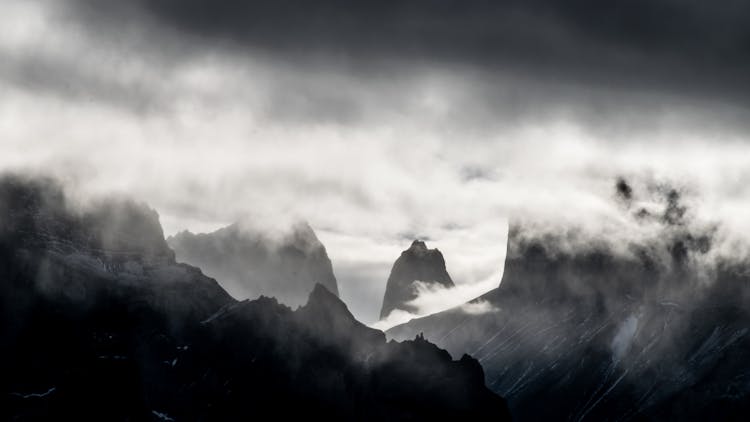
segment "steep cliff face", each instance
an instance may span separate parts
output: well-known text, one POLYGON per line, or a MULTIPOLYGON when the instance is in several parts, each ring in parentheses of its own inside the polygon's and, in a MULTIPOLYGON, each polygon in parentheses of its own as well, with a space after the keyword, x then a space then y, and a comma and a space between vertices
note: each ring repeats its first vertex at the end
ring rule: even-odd
POLYGON ((469 356, 457 361, 422 338, 401 343, 387 342, 383 333, 365 326, 354 319, 344 303, 319 283, 313 288, 306 305, 295 311, 267 297, 239 302, 231 298, 214 280, 203 275, 199 269, 175 262, 162 237, 156 214, 145 206, 123 202, 85 212, 70 210, 60 189, 48 181, 0 177, 0 373, 0 420, 222 420, 306 418, 340 420, 418 420, 448 416, 458 419, 473 417, 510 420, 505 402, 485 387, 482 368, 469 356))
POLYGON ((178 260, 197 266, 216 279, 235 297, 240 299, 255 298, 261 295, 276 297, 280 302, 294 307, 304 304, 308 296, 317 282, 338 296, 338 288, 330 260, 324 247, 308 224, 301 223, 293 226, 288 233, 278 237, 272 237, 259 231, 243 227, 239 224, 234 224, 211 233, 203 234, 195 234, 185 231, 171 237, 167 241, 174 250, 178 260))
POLYGON ((381 319, 386 317, 395 309, 414 311, 407 303, 417 297, 415 282, 419 281, 428 284, 435 284, 445 287, 453 287, 454 284, 447 271, 445 261, 439 249, 428 249, 424 242, 415 240, 409 248, 401 253, 400 257, 395 261, 388 279, 380 315, 381 319))
POLYGON ((421 332, 456 356, 466 352, 477 357, 485 369, 489 386, 507 399, 515 420, 571 419, 596 420, 623 418, 669 420, 741 419, 749 412, 750 386, 745 376, 750 366, 742 356, 750 345, 750 264, 727 261, 711 256, 713 230, 675 223, 672 202, 666 208, 663 227, 637 242, 623 244, 600 239, 576 243, 577 229, 542 231, 539 226, 517 225, 511 228, 504 277, 499 287, 474 301, 491 303, 484 314, 468 314, 461 307, 413 321, 388 331, 389 336, 396 339, 408 338, 421 332))

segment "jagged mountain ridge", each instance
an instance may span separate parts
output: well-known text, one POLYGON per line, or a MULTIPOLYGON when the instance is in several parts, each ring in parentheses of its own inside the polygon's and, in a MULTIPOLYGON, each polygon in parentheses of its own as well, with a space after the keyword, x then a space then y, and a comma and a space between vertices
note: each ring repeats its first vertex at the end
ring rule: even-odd
POLYGON ((505 397, 516 420, 570 419, 577 420, 742 420, 747 415, 750 396, 749 365, 744 357, 750 345, 750 317, 748 297, 750 290, 750 268, 744 263, 718 259, 707 272, 705 266, 712 247, 712 229, 700 230, 680 221, 673 193, 663 216, 664 227, 649 240, 615 248, 605 243, 589 243, 581 249, 566 247, 575 231, 559 235, 518 224, 510 229, 508 255, 501 285, 473 302, 488 302, 490 311, 478 316, 465 313, 461 307, 412 321, 387 331, 390 337, 398 339, 421 332, 454 355, 468 352, 479 359, 486 371, 488 387, 505 397))
POLYGON ((181 232, 167 239, 168 244, 175 252, 178 260, 197 266, 216 279, 237 299, 255 298, 261 295, 276 297, 280 302, 295 307, 303 304, 317 282, 338 296, 338 285, 332 269, 332 265, 325 248, 307 223, 294 224, 289 231, 278 238, 273 238, 259 231, 235 223, 210 233, 196 234, 186 231, 181 232))
POLYGON ((441 252, 437 249, 428 249, 425 243, 419 240, 414 240, 409 248, 401 253, 400 257, 395 261, 388 279, 380 315, 381 319, 385 318, 394 310, 398 309, 412 312, 415 310, 407 303, 418 297, 414 283, 418 281, 429 284, 437 284, 443 287, 453 287, 454 284, 446 269, 446 264, 441 252))
POLYGON ((77 213, 68 207, 61 190, 53 182, 6 176, 0 180, 0 327, 0 418, 18 420, 63 419, 88 420, 221 420, 312 417, 339 420, 409 420, 441 417, 488 417, 509 420, 504 401, 485 387, 481 366, 469 356, 454 362, 446 352, 421 339, 399 343, 386 341, 383 333, 365 326, 355 320, 342 301, 320 284, 314 288, 306 305, 294 311, 271 298, 237 302, 199 269, 175 262, 165 243, 155 213, 139 204, 124 202, 113 203, 104 214, 77 213), (114 216, 128 223, 109 225, 114 216))

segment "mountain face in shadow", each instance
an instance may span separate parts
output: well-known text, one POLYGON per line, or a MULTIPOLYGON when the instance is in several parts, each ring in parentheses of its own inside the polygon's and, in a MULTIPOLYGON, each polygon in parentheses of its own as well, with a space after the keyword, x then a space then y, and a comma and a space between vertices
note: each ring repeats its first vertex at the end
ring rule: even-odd
POLYGON ((383 333, 360 324, 336 296, 318 283, 312 290, 306 304, 295 311, 269 297, 238 302, 197 268, 176 262, 162 235, 156 213, 139 203, 112 200, 89 211, 71 210, 58 186, 45 180, 6 176, 0 179, 0 366, 0 419, 11 420, 235 420, 302 417, 338 420, 411 420, 478 417, 510 420, 504 400, 485 387, 483 370, 475 359, 465 356, 458 361, 421 337, 400 343, 386 341, 383 333))
POLYGON ((402 252, 394 264, 387 282, 383 303, 380 314, 381 319, 387 317, 393 310, 398 309, 412 312, 416 311, 407 303, 417 298, 416 280, 428 284, 435 284, 445 287, 453 287, 454 284, 446 269, 444 258, 438 249, 428 249, 424 241, 414 240, 410 248, 402 252))
POLYGON ((502 284, 473 303, 488 302, 486 314, 471 315, 458 308, 415 320, 387 331, 396 340, 424 331, 426 337, 455 355, 465 353, 475 356, 486 370, 488 387, 505 397, 516 420, 572 419, 577 420, 743 420, 750 410, 750 363, 745 359, 750 346, 750 265, 712 255, 715 230, 680 222, 672 194, 663 215, 652 216, 663 224, 651 237, 632 243, 604 242, 576 242, 577 230, 547 232, 532 224, 517 224, 510 229, 508 252, 502 284))
POLYGON ((221 281, 222 285, 236 298, 256 298, 261 295, 274 297, 284 304, 295 307, 303 304, 317 282, 338 296, 338 288, 330 260, 324 247, 308 224, 301 223, 293 226, 290 232, 276 237, 234 224, 211 233, 199 234, 184 231, 167 239, 168 244, 175 252, 178 260, 197 266, 211 276, 221 281))

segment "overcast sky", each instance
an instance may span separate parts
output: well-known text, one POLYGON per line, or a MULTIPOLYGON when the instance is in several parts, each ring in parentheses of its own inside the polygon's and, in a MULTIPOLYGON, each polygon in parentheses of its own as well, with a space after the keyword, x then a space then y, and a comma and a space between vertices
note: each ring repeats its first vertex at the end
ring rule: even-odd
POLYGON ((145 201, 159 211, 166 233, 213 230, 243 217, 276 229, 299 217, 310 222, 329 251, 343 298, 362 321, 375 322, 392 261, 417 237, 444 252, 449 272, 462 289, 424 301, 425 312, 460 303, 500 283, 508 219, 517 214, 554 216, 557 221, 615 218, 612 188, 617 177, 664 181, 680 186, 695 203, 695 213, 720 220, 735 233, 747 233, 750 185, 750 4, 744 1, 511 1, 363 1, 88 0, 4 1, 0 18, 0 167, 52 173, 64 179, 79 197, 122 191, 145 201))

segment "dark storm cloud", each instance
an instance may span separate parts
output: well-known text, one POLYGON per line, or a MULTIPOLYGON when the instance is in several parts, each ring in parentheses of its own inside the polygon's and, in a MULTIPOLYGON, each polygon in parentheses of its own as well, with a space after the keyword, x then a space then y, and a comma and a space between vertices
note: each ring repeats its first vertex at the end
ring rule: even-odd
POLYGON ((549 0, 515 1, 353 1, 334 0, 311 2, 296 0, 280 1, 138 0, 125 13, 123 7, 111 8, 112 2, 79 0, 77 13, 90 20, 117 20, 110 12, 135 17, 194 36, 192 42, 223 42, 292 57, 323 55, 348 66, 370 66, 391 61, 425 63, 462 64, 490 71, 516 72, 565 83, 566 81, 597 86, 669 92, 695 97, 747 103, 750 88, 750 26, 745 24, 750 17, 750 3, 739 1, 710 2, 693 1, 647 0, 605 2, 590 0, 559 1, 549 0))
POLYGON ((166 94, 161 92, 158 85, 145 83, 141 80, 125 81, 110 77, 106 74, 91 69, 87 69, 79 64, 65 59, 36 54, 16 54, 0 51, 0 81, 4 82, 33 93, 43 94, 68 100, 104 104, 137 113, 144 113, 165 107, 164 101, 166 94))

